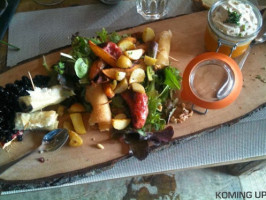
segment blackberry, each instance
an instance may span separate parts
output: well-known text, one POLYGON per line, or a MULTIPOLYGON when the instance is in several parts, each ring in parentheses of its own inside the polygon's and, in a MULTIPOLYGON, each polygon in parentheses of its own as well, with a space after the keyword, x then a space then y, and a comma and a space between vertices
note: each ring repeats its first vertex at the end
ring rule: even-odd
POLYGON ((29 78, 25 76, 23 76, 22 79, 23 85, 25 88, 32 89, 32 87, 31 82, 29 78))
MULTIPOLYGON (((28 90, 33 90, 31 82, 29 78, 25 76, 23 76, 20 80, 16 80, 13 84, 11 83, 6 84, 4 88, 0 86, 0 142, 8 142, 14 138, 12 137, 17 137, 17 138, 20 142, 23 138, 21 133, 17 134, 17 133, 18 132, 13 130, 15 126, 14 121, 16 112, 20 112, 21 110, 20 105, 19 107, 18 99, 20 96, 24 96, 29 95, 27 91, 28 90)), ((34 84, 38 87, 47 87, 50 79, 50 76, 36 75, 33 80, 34 84)))
POLYGON ((40 87, 47 87, 50 80, 50 77, 48 76, 40 75, 36 75, 33 79, 33 81, 35 85, 35 86, 40 87))

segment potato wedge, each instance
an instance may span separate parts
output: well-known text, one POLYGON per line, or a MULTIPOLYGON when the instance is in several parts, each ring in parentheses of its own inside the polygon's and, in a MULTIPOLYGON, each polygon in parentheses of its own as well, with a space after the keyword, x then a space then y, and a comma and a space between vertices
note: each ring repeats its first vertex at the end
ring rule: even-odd
POLYGON ((116 65, 118 66, 116 67, 123 68, 130 68, 132 65, 132 61, 127 57, 128 56, 122 55, 118 58, 116 65))
POLYGON ((72 147, 78 147, 82 145, 83 143, 83 139, 75 132, 70 130, 68 131, 70 142, 69 140, 69 145, 72 147))
POLYGON ((131 120, 127 118, 125 119, 112 119, 112 125, 114 129, 118 130, 122 130, 124 129, 130 124, 131 120))
POLYGON ((63 128, 69 130, 67 131, 71 131, 72 130, 73 132, 74 128, 71 122, 69 121, 64 121, 63 124, 63 128))
POLYGON ((124 113, 120 113, 116 115, 115 115, 114 119, 126 119, 127 117, 124 113))
POLYGON ((75 104, 72 104, 68 110, 69 113, 79 113, 87 111, 86 110, 84 106, 82 104, 78 103, 73 103, 75 104))
POLYGON ((117 85, 117 80, 114 80, 110 82, 110 86, 113 91, 116 87, 117 85))
POLYGON ((146 70, 146 67, 144 63, 139 63, 141 64, 137 64, 130 68, 125 69, 119 68, 115 68, 103 69, 102 71, 104 75, 111 79, 116 80, 116 76, 117 72, 124 72, 126 73, 126 77, 130 77, 131 74, 133 70, 138 69, 136 68, 141 68, 145 70, 146 70))
POLYGON ((113 91, 117 94, 121 93, 127 90, 128 88, 128 82, 126 78, 125 78, 120 82, 119 82, 115 90, 113 91))
POLYGON ((116 74, 116 80, 119 81, 123 80, 126 76, 126 72, 122 72, 118 71, 116 74))
POLYGON ((152 28, 148 27, 146 27, 143 32, 142 36, 142 40, 145 42, 148 42, 154 40, 155 36, 154 30, 152 28))
POLYGON ((95 55, 99 57, 108 64, 113 67, 116 67, 116 63, 117 61, 115 57, 114 57, 104 50, 91 41, 89 39, 89 44, 91 49, 94 53, 95 55))
POLYGON ((119 68, 108 68, 110 69, 106 69, 102 70, 103 74, 109 78, 113 80, 116 80, 116 76, 118 72, 125 72, 125 69, 119 68))
POLYGON ((143 87, 144 86, 139 83, 135 82, 131 84, 131 87, 134 92, 136 92, 144 94, 145 92, 145 88, 143 87))
POLYGON ((108 98, 112 98, 116 95, 115 94, 112 88, 110 83, 103 83, 103 90, 105 94, 108 98))
POLYGON ((134 70, 133 70, 130 76, 129 80, 129 84, 131 84, 137 82, 139 83, 144 81, 145 77, 145 71, 143 69, 139 68, 138 68, 134 70))
POLYGON ((70 116, 72 123, 74 127, 74 130, 79 134, 86 134, 86 130, 84 125, 81 113, 71 113, 70 116))
POLYGON ((157 60, 156 58, 153 58, 149 56, 145 55, 144 59, 144 63, 148 66, 152 66, 156 64, 157 60))
POLYGON ((144 54, 144 50, 142 49, 136 49, 132 50, 129 50, 125 51, 125 55, 130 59, 132 60, 136 60, 140 59, 143 54, 144 54))
POLYGON ((57 113, 59 117, 60 115, 60 117, 64 115, 66 107, 62 105, 59 105, 57 109, 57 113))
POLYGON ((121 50, 124 51, 132 49, 135 49, 136 38, 132 37, 127 37, 118 42, 118 48, 119 46, 121 50))

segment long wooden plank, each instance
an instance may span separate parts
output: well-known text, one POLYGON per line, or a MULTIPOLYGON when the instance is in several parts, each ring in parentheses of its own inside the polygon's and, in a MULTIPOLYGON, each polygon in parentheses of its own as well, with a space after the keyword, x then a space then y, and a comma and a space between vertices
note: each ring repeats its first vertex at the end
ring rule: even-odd
MULTIPOLYGON (((18 183, 33 182, 39 180, 47 181, 57 177, 68 177, 80 173, 85 173, 92 169, 110 166, 114 162, 120 159, 128 157, 128 148, 117 141, 111 140, 108 133, 102 133, 92 129, 87 126, 87 134, 83 136, 84 144, 81 148, 72 148, 66 145, 60 150, 52 153, 48 153, 41 155, 37 153, 32 155, 15 165, 0 176, 0 182, 5 183, 9 182, 18 183), (105 147, 103 151, 94 146, 98 143, 102 143, 105 147), (45 162, 41 163, 36 160, 40 157, 45 157, 45 162), (95 141, 91 140, 95 137, 95 141)), ((266 74, 265 66, 266 60, 266 45, 262 44, 254 47, 243 69, 244 85, 241 94, 235 102, 226 108, 218 110, 211 110, 204 116, 195 114, 191 119, 181 124, 174 124, 175 133, 174 140, 189 136, 200 132, 238 119, 258 108, 266 104, 266 84, 255 78, 258 75, 265 78, 266 74)), ((172 65, 178 67, 182 73, 189 61, 197 55, 204 52, 204 33, 206 25, 207 14, 206 11, 189 15, 155 22, 126 30, 121 32, 131 32, 142 31, 145 26, 149 26, 153 28, 156 33, 169 29, 173 32, 173 36, 171 50, 171 56, 180 61, 172 61, 172 65)), ((29 70, 33 76, 37 74, 44 73, 42 66, 42 56, 15 67, 0 75, 0 85, 4 85, 17 79, 26 74, 29 70)), ((0 165, 5 163, 17 157, 40 143, 43 133, 28 133, 22 143, 15 142, 11 149, 8 153, 0 149, 0 165)), ((49 63, 53 63, 57 61, 59 57, 59 52, 47 54, 46 58, 49 63)), ((87 116, 83 119, 87 124, 87 116)), ((69 50, 65 48, 65 53, 69 50)))

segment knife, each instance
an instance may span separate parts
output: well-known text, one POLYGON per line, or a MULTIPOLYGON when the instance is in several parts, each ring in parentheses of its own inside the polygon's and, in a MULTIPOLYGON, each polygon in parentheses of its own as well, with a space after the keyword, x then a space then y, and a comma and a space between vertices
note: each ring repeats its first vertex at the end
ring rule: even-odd
POLYGON ((0 17, 0 39, 1 41, 4 36, 11 20, 13 16, 16 11, 16 9, 20 1, 21 0, 8 0, 8 5, 4 12, 3 13, 0 17))

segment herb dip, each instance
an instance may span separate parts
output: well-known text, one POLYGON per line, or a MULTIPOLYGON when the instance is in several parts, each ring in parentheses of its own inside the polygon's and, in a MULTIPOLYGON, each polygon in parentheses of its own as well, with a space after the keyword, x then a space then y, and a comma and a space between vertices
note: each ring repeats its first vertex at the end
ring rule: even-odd
POLYGON ((248 36, 255 32, 257 29, 259 25, 258 20, 254 12, 252 7, 248 4, 242 1, 236 0, 229 0, 220 5, 213 11, 212 15, 212 19, 214 24, 219 30, 227 35, 232 36, 238 36, 243 37, 248 36))

